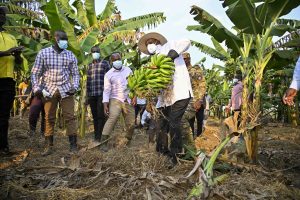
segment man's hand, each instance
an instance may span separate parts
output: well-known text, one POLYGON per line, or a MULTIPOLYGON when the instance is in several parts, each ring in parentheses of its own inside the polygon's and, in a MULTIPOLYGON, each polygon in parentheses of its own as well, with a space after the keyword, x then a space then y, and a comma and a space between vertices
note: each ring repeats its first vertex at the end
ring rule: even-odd
POLYGON ((132 101, 131 99, 131 103, 134 107, 137 103, 137 97, 133 97, 132 101))
POLYGON ((72 96, 75 94, 76 90, 73 88, 72 88, 67 92, 66 93, 67 95, 72 96))
POLYGON ((105 102, 107 103, 103 103, 104 105, 104 111, 105 115, 109 116, 109 103, 105 102))
POLYGON ((194 106, 193 104, 195 110, 198 111, 201 107, 203 103, 203 101, 202 100, 198 100, 194 102, 194 106))
POLYGON ((290 106, 294 105, 294 98, 297 94, 297 90, 292 88, 289 88, 284 95, 282 99, 284 104, 288 104, 286 105, 290 106))
POLYGON ((172 49, 168 52, 167 57, 169 57, 174 61, 178 56, 179 58, 179 54, 174 50, 172 49))
POLYGON ((38 90, 34 92, 34 96, 39 97, 37 98, 42 98, 43 96, 43 94, 41 90, 38 90))

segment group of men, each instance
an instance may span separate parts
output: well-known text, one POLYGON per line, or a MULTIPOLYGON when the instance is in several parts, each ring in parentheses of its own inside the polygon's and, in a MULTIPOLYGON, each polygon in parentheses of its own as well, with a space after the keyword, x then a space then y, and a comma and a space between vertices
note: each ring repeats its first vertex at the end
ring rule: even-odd
MULTIPOLYGON (((31 83, 33 96, 31 100, 31 109, 36 110, 35 115, 43 110, 45 121, 44 127, 45 145, 44 156, 52 154, 54 150, 54 129, 57 106, 60 105, 65 120, 66 130, 69 140, 71 152, 77 152, 77 122, 74 113, 74 96, 79 88, 80 76, 76 56, 68 49, 68 37, 64 31, 55 31, 53 45, 43 49, 38 53, 31 71, 31 83)), ((175 64, 175 71, 172 85, 168 91, 162 91, 158 98, 157 107, 162 112, 159 135, 157 133, 157 151, 170 156, 173 162, 176 163, 176 154, 182 152, 181 120, 187 110, 194 112, 192 118, 196 116, 196 111, 202 110, 205 91, 205 84, 201 69, 199 74, 191 65, 189 54, 183 54, 190 46, 190 40, 169 42, 161 35, 157 33, 148 33, 141 38, 138 45, 141 51, 147 55, 164 54, 171 58, 175 64), (168 133, 171 139, 169 149, 168 133), (195 81, 191 83, 190 74, 195 81)), ((100 58, 100 47, 95 46, 90 49, 93 60, 88 66, 87 79, 87 103, 90 105, 94 121, 94 139, 103 143, 102 150, 108 151, 107 141, 121 114, 125 117, 126 129, 126 137, 129 145, 133 135, 135 124, 135 114, 136 96, 132 100, 128 96, 127 77, 134 72, 128 67, 123 65, 121 54, 117 52, 112 54, 109 61, 100 58)), ((0 92, 1 148, 2 152, 9 152, 8 137, 8 123, 9 115, 15 95, 14 66, 22 63, 21 51, 23 47, 19 47, 15 38, 6 32, 3 27, 5 20, 6 9, 1 7, 1 24, 0 79, 0 92)), ((34 126, 32 132, 36 131, 34 126)), ((198 136, 201 131, 197 131, 198 136)))
MULTIPOLYGON (((156 136, 156 151, 168 156, 173 164, 177 163, 176 155, 182 152, 183 146, 183 138, 191 138, 190 125, 194 131, 194 121, 197 117, 198 127, 196 133, 198 137, 202 132, 206 88, 204 75, 200 67, 191 65, 190 55, 186 52, 190 45, 190 40, 169 41, 159 33, 148 33, 139 40, 138 45, 140 51, 147 55, 163 54, 171 58, 175 65, 172 85, 158 95, 156 107, 161 113, 159 120, 159 130, 156 136)), ((57 106, 60 105, 66 124, 66 130, 69 140, 71 152, 77 152, 77 123, 74 113, 74 96, 79 88, 80 76, 75 55, 67 49, 68 45, 68 38, 66 33, 62 31, 56 31, 54 35, 54 41, 53 45, 40 51, 37 56, 31 72, 31 80, 34 102, 42 102, 42 108, 45 118, 45 125, 44 132, 46 144, 42 156, 52 154, 54 150, 54 129, 57 106)), ((134 72, 128 67, 123 65, 121 54, 117 52, 111 54, 109 62, 100 57, 100 49, 97 45, 90 49, 93 60, 88 66, 87 79, 87 103, 90 105, 94 121, 94 139, 102 143, 101 148, 104 152, 108 150, 107 142, 121 114, 123 115, 126 125, 126 141, 129 145, 134 132, 135 122, 135 112, 134 107, 137 103, 136 97, 130 99, 128 95, 127 77, 134 72)), ((9 115, 15 95, 14 66, 22 63, 21 51, 23 47, 19 47, 15 38, 6 32, 3 27, 5 20, 6 9, 0 6, 0 128, 0 150, 5 153, 9 152, 8 139, 8 125, 9 115)), ((290 101, 291 96, 284 97, 290 101)))

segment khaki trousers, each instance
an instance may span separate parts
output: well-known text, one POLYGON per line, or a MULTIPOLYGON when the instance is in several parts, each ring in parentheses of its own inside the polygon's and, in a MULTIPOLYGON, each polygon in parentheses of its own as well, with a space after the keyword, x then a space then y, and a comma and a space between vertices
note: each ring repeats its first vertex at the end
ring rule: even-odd
POLYGON ((186 109, 181 122, 182 126, 182 136, 184 147, 185 145, 189 148, 195 149, 195 143, 193 138, 193 134, 189 121, 190 120, 196 116, 196 111, 193 106, 193 101, 191 101, 186 109))
POLYGON ((133 134, 134 130, 135 118, 135 112, 134 107, 126 102, 122 102, 116 99, 110 99, 109 106, 109 117, 104 126, 102 135, 110 135, 114 128, 118 120, 121 112, 125 120, 126 129, 127 131, 126 138, 130 140, 132 139, 133 134))
POLYGON ((66 133, 68 136, 73 135, 77 135, 77 127, 76 118, 74 115, 74 104, 75 104, 73 96, 69 96, 62 99, 58 91, 50 98, 46 98, 44 106, 45 114, 45 136, 50 136, 54 134, 54 129, 56 117, 56 113, 58 104, 59 102, 62 109, 62 113, 66 123, 66 133))

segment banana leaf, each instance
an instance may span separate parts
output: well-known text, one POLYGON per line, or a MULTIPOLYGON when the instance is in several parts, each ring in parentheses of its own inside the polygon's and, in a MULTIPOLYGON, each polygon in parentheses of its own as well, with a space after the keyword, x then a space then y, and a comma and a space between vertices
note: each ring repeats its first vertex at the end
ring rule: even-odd
POLYGON ((90 26, 92 26, 96 24, 97 23, 97 19, 95 9, 95 0, 85 0, 85 4, 83 5, 85 5, 86 13, 89 23, 90 26))
POLYGON ((108 0, 106 5, 104 9, 97 17, 98 20, 100 21, 111 17, 111 16, 117 9, 116 5, 115 4, 115 0, 108 0))
POLYGON ((206 45, 195 41, 191 41, 191 44, 196 47, 202 52, 214 58, 216 58, 223 61, 226 61, 227 60, 226 56, 228 55, 224 55, 215 49, 210 47, 206 45))
POLYGON ((237 36, 227 29, 225 27, 222 23, 202 8, 196 6, 192 6, 192 8, 190 12, 194 16, 194 20, 198 22, 199 22, 200 25, 194 26, 189 26, 188 25, 187 30, 192 31, 192 30, 197 31, 199 31, 203 33, 207 33, 207 34, 212 36, 220 43, 224 42, 225 41, 226 46, 231 49, 233 50, 233 57, 237 57, 239 54, 239 49, 242 45, 243 44, 241 39, 237 36))
POLYGON ((72 5, 76 8, 77 12, 77 18, 80 22, 82 24, 82 28, 84 28, 84 29, 88 27, 89 27, 89 23, 86 13, 87 15, 85 8, 84 10, 83 4, 81 0, 75 0, 72 5))

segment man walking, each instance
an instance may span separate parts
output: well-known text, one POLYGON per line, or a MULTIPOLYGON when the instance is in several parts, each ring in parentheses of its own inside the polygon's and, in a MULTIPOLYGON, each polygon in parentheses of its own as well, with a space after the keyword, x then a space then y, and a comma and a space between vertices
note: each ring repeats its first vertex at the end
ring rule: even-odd
POLYGON ((94 46, 91 50, 92 55, 93 59, 93 62, 89 64, 89 66, 87 74, 87 90, 88 102, 90 106, 92 112, 94 128, 94 137, 95 141, 99 141, 100 142, 103 129, 105 122, 105 118, 103 105, 102 100, 103 102, 104 77, 107 72, 109 71, 110 67, 109 62, 104 60, 100 60, 100 49, 98 46, 94 46))
POLYGON ((102 149, 104 151, 108 151, 107 141, 117 122, 121 113, 124 117, 127 131, 126 137, 128 141, 128 145, 131 140, 133 135, 134 129, 135 117, 135 113, 133 105, 135 104, 135 99, 131 100, 128 96, 129 92, 127 88, 127 78, 132 72, 129 67, 123 66, 122 59, 120 53, 112 53, 110 60, 112 67, 105 75, 104 80, 104 86, 103 97, 104 111, 108 118, 107 122, 105 124, 101 141, 104 142, 102 149))
POLYGON ((3 27, 6 22, 6 18, 7 8, 2 6, 0 8, 0 69, 0 153, 8 154, 9 152, 8 135, 8 131, 10 111, 12 108, 15 95, 15 91, 14 70, 16 65, 20 65, 22 62, 21 51, 23 47, 18 47, 18 44, 15 38, 11 35, 7 33, 3 27))
POLYGON ((45 117, 46 123, 45 130, 46 148, 42 155, 48 155, 53 153, 53 137, 56 114, 56 110, 59 102, 66 122, 66 131, 69 138, 71 152, 77 151, 77 126, 76 119, 74 115, 74 98, 73 96, 79 87, 79 75, 77 63, 77 59, 71 51, 66 50, 68 46, 68 39, 67 34, 63 31, 56 31, 54 35, 55 41, 53 46, 41 50, 36 57, 35 63, 32 69, 32 83, 35 96, 42 97, 44 92, 45 99, 45 103, 44 107, 45 111, 45 117), (40 77, 43 80, 40 85, 40 77))
POLYGON ((187 110, 190 110, 191 113, 195 112, 193 117, 192 115, 190 119, 189 118, 189 123, 192 130, 193 135, 195 138, 195 135, 198 137, 202 134, 203 128, 204 115, 205 105, 205 100, 206 84, 202 69, 199 65, 191 66, 191 61, 190 54, 186 52, 184 54, 183 52, 183 57, 190 75, 193 92, 194 96, 192 101, 190 103, 187 110), (194 123, 196 118, 197 120, 197 127, 196 134, 195 134, 194 123))
POLYGON ((161 108, 164 117, 162 117, 160 127, 161 130, 158 135, 157 140, 157 146, 156 150, 161 153, 169 155, 171 157, 172 165, 177 164, 176 154, 182 152, 182 143, 181 124, 181 120, 186 109, 189 103, 190 99, 193 95, 189 74, 181 54, 188 49, 190 45, 190 41, 186 40, 172 41, 168 42, 165 37, 158 33, 148 33, 141 38, 138 44, 140 51, 148 55, 163 54, 171 58, 174 62, 175 66, 175 70, 173 78, 173 84, 167 89, 162 92, 158 99, 157 107, 161 108), (168 146, 168 128, 169 126, 171 140, 170 147, 170 152, 168 146))

